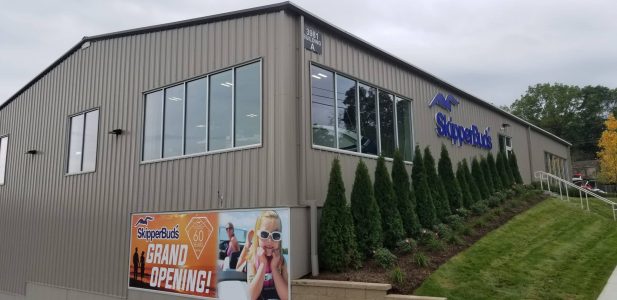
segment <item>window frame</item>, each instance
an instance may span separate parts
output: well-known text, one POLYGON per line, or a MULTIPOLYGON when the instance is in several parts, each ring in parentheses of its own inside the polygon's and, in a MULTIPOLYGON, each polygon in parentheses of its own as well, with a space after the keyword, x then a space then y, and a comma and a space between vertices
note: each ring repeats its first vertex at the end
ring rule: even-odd
POLYGON ((503 151, 505 154, 507 159, 508 157, 509 159, 510 152, 513 152, 513 148, 512 137, 504 134, 499 134, 498 137, 498 141, 499 147, 500 145, 499 151, 502 151, 501 146, 501 140, 503 137, 503 151), (510 145, 509 147, 507 143, 509 139, 510 143, 510 145))
MULTIPOLYGON (((381 143, 381 124, 379 98, 379 93, 382 92, 392 95, 393 99, 393 116, 395 148, 399 149, 398 132, 398 124, 397 120, 398 116, 397 107, 397 98, 406 101, 410 101, 410 111, 409 115, 411 130, 411 141, 412 147, 415 147, 415 127, 413 114, 415 110, 414 107, 414 101, 411 97, 407 97, 393 91, 368 82, 346 73, 337 71, 334 69, 313 61, 309 61, 308 73, 303 75, 307 75, 309 81, 308 85, 309 103, 309 107, 310 115, 307 117, 311 140, 311 148, 313 149, 329 151, 339 153, 352 155, 369 158, 377 158, 382 154, 381 143), (360 119, 359 88, 361 84, 375 89, 375 106, 377 137, 377 147, 378 155, 375 155, 361 152, 361 147, 359 144, 357 152, 341 149, 339 149, 338 138, 338 120, 335 120, 335 147, 329 147, 314 144, 313 140, 312 119, 312 100, 311 90, 312 86, 311 71, 311 65, 333 73, 334 79, 338 75, 355 81, 356 91, 356 97, 357 116, 356 121, 357 135, 361 137, 360 119)), ((337 105, 336 100, 337 87, 336 80, 334 80, 334 99, 335 119, 337 116, 337 105)), ((412 161, 403 160, 405 164, 412 164, 412 161)), ((383 156, 388 161, 392 161, 393 158, 383 156)))
POLYGON ((9 159, 8 158, 9 148, 10 134, 0 135, 0 143, 1 145, 1 141, 6 138, 7 140, 5 158, 4 157, 5 163, 4 170, 4 174, 0 174, 3 176, 3 182, 0 183, 0 187, 6 185, 7 176, 6 178, 6 176, 8 167, 8 163, 9 159))
POLYGON ((69 176, 85 174, 92 173, 96 172, 98 164, 98 155, 100 144, 99 139, 99 135, 101 127, 101 107, 95 107, 85 110, 81 111, 77 113, 72 114, 67 117, 67 131, 66 133, 67 137, 66 141, 65 158, 64 169, 65 167, 65 176, 69 176), (88 113, 98 111, 97 130, 96 141, 95 160, 95 166, 93 170, 83 171, 83 162, 85 142, 86 126, 87 121, 86 116, 88 113), (83 126, 82 141, 82 146, 81 171, 75 172, 70 172, 69 169, 70 154, 71 134, 71 122, 72 118, 80 115, 84 116, 83 126))
POLYGON ((178 81, 152 89, 143 91, 141 97, 142 112, 140 138, 139 164, 142 165, 180 159, 190 158, 221 153, 238 151, 263 147, 263 124, 264 120, 263 115, 263 100, 264 88, 263 57, 259 57, 210 72, 178 81), (233 146, 230 148, 209 151, 209 140, 210 120, 209 116, 210 110, 210 77, 228 71, 232 71, 233 88, 232 89, 232 134, 231 139, 232 145, 235 145, 235 75, 236 69, 249 65, 255 63, 259 63, 259 75, 260 79, 259 86, 260 90, 259 95, 259 112, 260 116, 259 135, 259 143, 238 147, 233 146), (206 144, 204 152, 185 154, 169 157, 163 157, 164 151, 165 104, 165 90, 175 86, 182 85, 184 94, 183 123, 183 138, 182 143, 183 153, 186 153, 186 126, 187 84, 191 82, 205 78, 207 84, 206 103, 206 111, 204 112, 206 116, 206 132, 205 136, 206 144), (162 92, 162 114, 161 135, 162 139, 160 149, 161 157, 156 159, 144 160, 145 141, 146 99, 147 95, 158 91, 162 92))

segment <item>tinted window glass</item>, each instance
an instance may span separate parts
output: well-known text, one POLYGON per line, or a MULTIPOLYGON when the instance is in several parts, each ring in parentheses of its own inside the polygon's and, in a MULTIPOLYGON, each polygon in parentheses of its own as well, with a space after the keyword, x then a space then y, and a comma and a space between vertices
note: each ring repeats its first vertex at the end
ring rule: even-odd
POLYGON ((159 91, 146 95, 145 112, 144 139, 143 160, 161 159, 162 141, 162 134, 163 114, 162 105, 163 97, 162 99, 163 91, 159 91))
POLYGON ((165 90, 165 103, 164 126, 164 143, 163 141, 164 148, 163 153, 164 153, 163 157, 171 157, 183 155, 183 135, 184 113, 184 85, 178 85, 165 90))
POLYGON ((356 81, 337 75, 336 74, 337 108, 338 131, 339 149, 349 150, 354 152, 358 151, 357 142, 357 135, 356 122, 357 116, 356 93, 356 81))
POLYGON ((376 89, 372 87, 363 84, 359 84, 359 94, 360 116, 361 149, 361 152, 371 154, 378 155, 377 123, 376 108, 376 89))
POLYGON ((71 118, 70 139, 69 145, 68 168, 68 173, 73 173, 80 172, 82 167, 83 144, 84 124, 84 115, 82 114, 71 118))
POLYGON ((207 116, 207 78, 203 78, 198 80, 192 81, 187 83, 186 112, 186 127, 185 150, 185 154, 190 154, 206 152, 207 116))
POLYGON ((380 91, 379 94, 379 107, 381 147, 381 154, 386 157, 392 157, 395 149, 394 114, 394 99, 393 95, 380 91))
POLYGON ((412 160, 413 147, 412 142, 412 135, 411 112, 411 101, 403 99, 397 97, 397 110, 396 108, 397 116, 397 122, 398 144, 399 150, 403 156, 404 160, 408 161, 412 160))
POLYGON ((311 98, 312 104, 311 108, 312 120, 311 120, 313 135, 313 144, 328 147, 336 147, 335 132, 334 86, 334 80, 333 73, 311 65, 311 98))
POLYGON ((86 114, 85 127, 84 137, 83 156, 82 171, 94 171, 96 167, 97 140, 98 138, 98 129, 99 111, 97 110, 95 111, 89 112, 86 114))
POLYGON ((245 66, 236 69, 235 80, 235 146, 237 147, 258 144, 260 143, 261 117, 260 112, 260 97, 261 93, 260 70, 259 62, 245 66))
POLYGON ((232 76, 232 71, 227 71, 222 73, 217 74, 210 77, 210 94, 209 117, 210 124, 209 133, 209 150, 216 150, 230 148, 232 147, 232 93, 233 89, 232 76))

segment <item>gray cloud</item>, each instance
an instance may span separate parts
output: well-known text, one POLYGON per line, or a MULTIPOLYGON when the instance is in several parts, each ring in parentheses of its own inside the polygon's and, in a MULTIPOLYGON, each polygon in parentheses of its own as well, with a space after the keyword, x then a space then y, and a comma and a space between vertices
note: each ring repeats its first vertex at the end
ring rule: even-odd
MULTIPOLYGON (((617 10, 617 1, 528 1, 457 1, 453 0, 377 1, 341 1, 303 0, 296 3, 337 26, 413 64, 470 93, 497 105, 510 104, 524 93, 529 85, 548 82, 582 85, 603 85, 613 88, 617 87, 617 26, 614 15, 617 10)), ((94 35, 248 8, 274 2, 270 1, 229 1, 199 0, 169 1, 160 0, 60 1, 3 1, 0 16, 0 102, 7 99, 76 43, 84 36, 94 35)))

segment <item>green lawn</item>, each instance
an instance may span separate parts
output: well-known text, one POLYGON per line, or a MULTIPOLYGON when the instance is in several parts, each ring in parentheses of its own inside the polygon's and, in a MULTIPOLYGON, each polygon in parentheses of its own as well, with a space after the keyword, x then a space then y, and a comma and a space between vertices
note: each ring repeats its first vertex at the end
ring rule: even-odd
POLYGON ((421 295, 444 296, 450 299, 596 299, 601 291, 617 263, 617 222, 612 221, 612 210, 590 201, 593 213, 588 213, 580 209, 580 203, 563 201, 552 198, 542 202, 486 236, 471 247, 440 267, 414 294, 421 295))

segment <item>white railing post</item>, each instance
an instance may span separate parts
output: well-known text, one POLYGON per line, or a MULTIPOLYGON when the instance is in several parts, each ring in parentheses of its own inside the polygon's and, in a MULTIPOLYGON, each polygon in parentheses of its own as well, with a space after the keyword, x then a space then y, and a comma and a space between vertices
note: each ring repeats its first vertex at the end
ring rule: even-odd
POLYGON ((589 202, 588 198, 588 194, 586 191, 585 195, 586 193, 586 201, 587 207, 587 211, 590 212, 589 202))
POLYGON ((560 198, 563 202, 562 184, 562 182, 560 181, 558 181, 559 187, 560 198))

